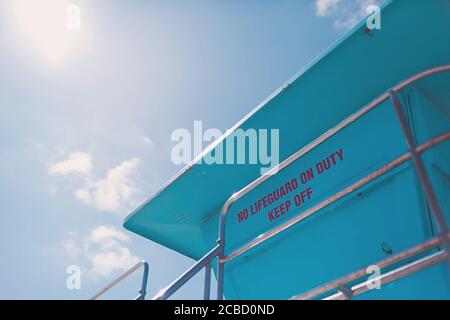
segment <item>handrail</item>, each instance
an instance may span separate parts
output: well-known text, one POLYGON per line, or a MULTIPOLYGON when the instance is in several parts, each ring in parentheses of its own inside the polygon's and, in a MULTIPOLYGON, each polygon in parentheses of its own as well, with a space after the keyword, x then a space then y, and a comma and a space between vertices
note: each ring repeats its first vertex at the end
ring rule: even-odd
MULTIPOLYGON (((225 257, 223 255, 219 258, 219 262, 222 266, 227 262, 235 258, 245 252, 267 240, 291 227, 301 221, 314 214, 325 207, 335 202, 372 181, 411 159, 414 152, 408 152, 361 179, 355 183, 347 187, 319 203, 303 212, 303 214, 298 215, 279 226, 260 235, 254 239, 225 257)), ((450 139, 450 131, 445 133, 434 138, 415 148, 415 153, 418 154, 422 153, 439 144, 450 139)), ((222 281, 223 278, 218 277, 218 281, 222 281)), ((447 238, 444 243, 449 242, 447 238)), ((444 230, 447 229, 440 227, 444 230)))
MULTIPOLYGON (((160 291, 157 295, 152 298, 152 300, 164 300, 169 298, 173 294, 182 286, 195 275, 203 268, 205 268, 205 297, 206 295, 206 288, 209 283, 210 275, 210 271, 207 271, 210 267, 212 260, 216 258, 218 253, 220 249, 220 245, 216 245, 215 247, 196 263, 172 283, 168 286, 160 291)), ((209 290, 208 292, 207 292, 209 297, 209 290)))
MULTIPOLYGON (((361 179, 355 183, 308 209, 302 214, 295 217, 283 224, 267 232, 260 235, 256 238, 240 248, 220 260, 224 263, 233 259, 252 248, 285 230, 297 223, 303 220, 329 205, 335 202, 379 177, 411 159, 412 155, 412 152, 408 152, 361 179)), ((430 143, 420 149, 422 153, 445 140, 450 140, 450 131, 446 133, 430 140, 430 143)), ((419 153, 417 148, 415 152, 419 153)))
POLYGON ((341 291, 335 294, 325 298, 322 300, 343 300, 348 299, 366 292, 373 289, 370 288, 372 284, 378 282, 380 286, 394 281, 406 276, 437 264, 447 259, 448 255, 445 250, 440 250, 427 256, 422 258, 401 266, 391 271, 353 286, 350 288, 348 288, 350 295, 348 295, 344 292, 341 291))
POLYGON ((145 299, 147 284, 149 267, 147 262, 142 260, 121 275, 104 288, 99 292, 89 299, 91 300, 95 300, 97 299, 108 291, 113 287, 124 280, 133 273, 142 267, 144 268, 143 276, 141 285, 141 289, 139 291, 139 295, 134 300, 143 300, 145 299))
MULTIPOLYGON (((311 299, 332 290, 339 290, 339 288, 367 275, 367 268, 362 268, 358 270, 308 291, 302 294, 292 297, 291 300, 304 300, 311 299)), ((412 248, 406 250, 395 255, 372 264, 378 266, 381 270, 398 262, 417 255, 423 252, 428 251, 442 244, 444 239, 441 237, 436 237, 412 248)), ((450 239, 450 233, 446 236, 450 239)))
MULTIPOLYGON (((339 132, 343 129, 369 112, 394 95, 406 87, 419 80, 432 75, 450 71, 450 65, 443 65, 417 74, 403 81, 374 100, 314 140, 285 160, 283 162, 252 182, 248 185, 232 195, 225 203, 220 213, 219 226, 219 236, 217 241, 221 249, 218 256, 218 275, 217 298, 222 300, 223 296, 224 264, 225 262, 237 256, 286 229, 290 227, 302 219, 292 219, 293 223, 286 223, 275 229, 279 231, 274 233, 270 231, 260 236, 245 246, 232 253, 233 257, 227 260, 225 256, 225 227, 227 214, 230 208, 233 203, 268 179, 274 174, 279 172, 310 151, 339 132)), ((417 154, 420 150, 410 148, 410 152, 407 153, 408 157, 403 162, 412 157, 415 158, 417 154)), ((432 210, 433 216, 437 219, 437 223, 441 224, 442 220, 439 211, 432 210)), ((429 193, 426 183, 421 178, 421 182, 424 189, 425 193, 429 193)), ((416 158, 413 162, 419 174, 422 168, 418 168, 416 158)), ((440 224, 440 232, 445 231, 444 227, 440 224)), ((401 118, 402 129, 405 135, 405 130, 401 118)), ((318 211, 318 209, 308 214, 310 215, 318 211)), ((445 248, 449 249, 448 240, 445 248)), ((427 201, 431 199, 428 195, 427 201)), ((328 205, 323 202, 323 206, 328 205)))

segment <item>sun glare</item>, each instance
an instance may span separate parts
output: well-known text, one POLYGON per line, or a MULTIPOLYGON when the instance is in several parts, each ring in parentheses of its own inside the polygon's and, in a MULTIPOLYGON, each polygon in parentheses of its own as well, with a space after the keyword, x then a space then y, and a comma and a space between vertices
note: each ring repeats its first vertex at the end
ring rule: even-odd
POLYGON ((32 54, 44 61, 51 66, 60 66, 64 64, 74 57, 80 50, 83 37, 83 22, 80 8, 72 3, 68 0, 11 0, 10 15, 11 21, 10 28, 14 33, 14 37, 27 48, 32 50, 32 54))

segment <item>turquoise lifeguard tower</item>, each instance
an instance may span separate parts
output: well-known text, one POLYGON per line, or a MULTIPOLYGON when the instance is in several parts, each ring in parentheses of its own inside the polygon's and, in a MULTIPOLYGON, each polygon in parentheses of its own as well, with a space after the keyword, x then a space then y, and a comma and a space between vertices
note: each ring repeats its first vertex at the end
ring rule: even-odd
POLYGON ((199 261, 159 294, 153 299, 166 299, 201 269, 206 268, 205 299, 210 297, 209 283, 212 270, 218 281, 217 299, 450 299, 450 38, 450 0, 398 0, 386 2, 382 8, 382 30, 369 30, 364 21, 237 123, 229 133, 219 139, 126 218, 124 228, 199 261), (259 164, 233 165, 205 164, 202 159, 233 137, 233 129, 279 129, 280 165, 261 176, 259 164))

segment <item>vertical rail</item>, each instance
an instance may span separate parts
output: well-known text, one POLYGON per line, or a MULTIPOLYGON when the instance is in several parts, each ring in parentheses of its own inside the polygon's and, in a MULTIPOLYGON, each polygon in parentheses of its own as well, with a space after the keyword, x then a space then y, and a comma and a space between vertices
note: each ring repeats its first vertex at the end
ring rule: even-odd
POLYGON ((139 291, 139 296, 137 296, 135 300, 144 300, 146 295, 146 291, 148 279, 149 267, 147 262, 143 263, 144 270, 143 271, 143 276, 141 284, 141 288, 139 291))
POLYGON ((205 267, 205 273, 204 288, 204 292, 203 299, 206 300, 210 300, 210 294, 211 276, 211 262, 209 262, 205 267))
POLYGON ((213 259, 218 255, 218 251, 220 250, 220 246, 216 245, 213 249, 209 251, 206 255, 184 273, 177 279, 167 287, 159 292, 152 300, 166 300, 188 281, 207 265, 210 264, 213 259))
POLYGON ((397 92, 390 90, 389 92, 390 98, 395 110, 404 136, 411 155, 411 159, 420 182, 421 187, 425 195, 426 200, 432 214, 439 229, 440 235, 442 238, 445 250, 447 254, 448 263, 450 264, 450 242, 447 236, 448 232, 448 227, 446 221, 430 180, 429 179, 424 163, 421 156, 416 150, 417 146, 408 122, 402 105, 397 92))
POLYGON ((224 256, 224 242, 220 237, 218 241, 218 244, 220 249, 218 253, 217 260, 217 300, 223 300, 223 296, 224 278, 224 264, 223 260, 224 256))
MULTIPOLYGON (((217 300, 223 300, 224 282, 224 265, 226 261, 224 261, 225 255, 225 240, 226 218, 229 209, 234 202, 239 198, 241 193, 245 194, 249 191, 246 190, 248 186, 246 188, 242 189, 238 193, 234 193, 225 203, 222 208, 220 215, 219 222, 219 232, 217 243, 220 249, 218 253, 217 261, 218 265, 217 272, 217 300)), ((253 185, 255 183, 260 183, 264 180, 259 179, 267 179, 265 174, 258 179, 252 182, 249 186, 253 185)))

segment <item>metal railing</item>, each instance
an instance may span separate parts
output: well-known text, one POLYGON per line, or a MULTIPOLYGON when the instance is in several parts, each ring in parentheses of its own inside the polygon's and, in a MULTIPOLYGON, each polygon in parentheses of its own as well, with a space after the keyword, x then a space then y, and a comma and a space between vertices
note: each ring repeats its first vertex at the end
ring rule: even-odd
POLYGON ((210 280, 211 274, 210 270, 212 261, 216 258, 221 248, 218 244, 214 248, 183 274, 166 288, 161 290, 152 300, 163 300, 167 299, 189 280, 201 270, 205 267, 205 272, 204 299, 209 301, 210 285, 210 280))
MULTIPOLYGON (((381 285, 398 279, 425 268, 444 261, 447 257, 447 253, 444 249, 437 252, 395 269, 385 274, 381 274, 374 278, 360 283, 351 287, 347 284, 363 277, 367 276, 367 266, 338 279, 332 281, 305 293, 291 298, 291 300, 305 300, 314 298, 333 290, 340 291, 323 299, 328 300, 334 300, 347 299, 363 293, 370 290, 371 285, 377 282, 381 285)), ((442 237, 437 237, 400 253, 391 257, 372 264, 382 269, 393 265, 408 258, 410 258, 435 248, 442 244, 443 240, 442 237)), ((450 236, 449 232, 448 237, 450 236)))
MULTIPOLYGON (((153 299, 167 299, 185 283, 201 270, 206 267, 205 278, 205 292, 204 297, 209 299, 210 273, 209 269, 213 260, 217 258, 217 299, 223 299, 224 272, 225 263, 230 261, 267 240, 288 229, 326 207, 406 162, 411 160, 416 172, 427 203, 433 217, 439 229, 439 238, 424 243, 404 253, 379 262, 382 265, 389 265, 402 260, 407 255, 426 248, 433 243, 434 247, 443 244, 444 250, 422 259, 411 263, 380 277, 380 281, 385 283, 420 269, 434 264, 446 259, 450 262, 450 241, 448 227, 422 160, 421 154, 445 141, 450 140, 450 131, 433 138, 421 145, 416 145, 398 96, 398 92, 419 80, 432 75, 450 71, 450 65, 443 65, 420 73, 404 81, 380 96, 298 151, 271 170, 231 196, 225 203, 221 211, 219 223, 219 234, 216 246, 193 266, 169 286, 156 295, 153 299), (390 99, 394 108, 408 147, 408 152, 321 202, 277 227, 266 232, 229 254, 225 256, 225 235, 226 217, 232 204, 280 171, 287 167, 306 154, 384 102, 390 99)), ((339 293, 333 298, 347 297, 364 292, 364 288, 356 286, 351 288, 345 287, 347 282, 360 278, 360 270, 342 279, 339 279, 324 287, 333 289, 340 288, 339 293)), ((312 297, 311 293, 293 298, 312 297)), ((320 293, 324 290, 321 286, 320 293)))
POLYGON ((145 299, 148 277, 149 271, 149 267, 147 261, 140 261, 135 265, 121 275, 100 291, 92 297, 91 296, 90 300, 96 300, 116 285, 124 280, 132 274, 141 268, 143 268, 143 275, 141 285, 141 287, 139 291, 139 295, 134 298, 134 300, 143 300, 145 299))

